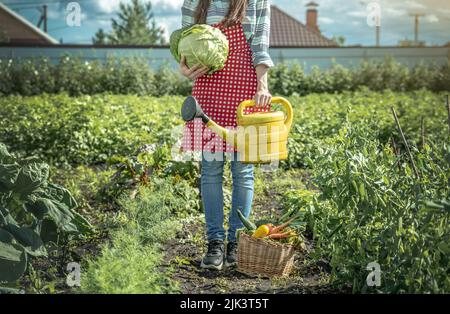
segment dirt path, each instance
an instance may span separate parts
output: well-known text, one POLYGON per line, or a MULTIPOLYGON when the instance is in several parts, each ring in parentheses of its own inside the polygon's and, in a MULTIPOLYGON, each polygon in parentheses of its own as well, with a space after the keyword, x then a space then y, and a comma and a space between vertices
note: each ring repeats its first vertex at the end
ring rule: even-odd
MULTIPOLYGON (((183 231, 165 247, 166 261, 164 267, 172 269, 172 279, 179 283, 180 293, 192 294, 215 293, 213 294, 228 293, 294 293, 298 294, 307 293, 331 293, 336 292, 327 283, 329 275, 326 263, 319 265, 315 264, 309 259, 308 254, 312 249, 311 240, 306 242, 306 251, 296 253, 293 273, 287 278, 278 278, 272 279, 252 277, 237 272, 235 268, 227 269, 221 271, 205 270, 200 267, 200 263, 206 248, 206 243, 204 239, 204 215, 190 218, 183 222, 184 226, 183 231)), ((279 198, 287 188, 294 188, 304 184, 305 177, 295 172, 294 176, 290 175, 276 179, 263 173, 263 182, 273 182, 270 190, 267 185, 255 186, 255 199, 253 210, 257 218, 271 216, 276 216, 280 209, 279 198)))

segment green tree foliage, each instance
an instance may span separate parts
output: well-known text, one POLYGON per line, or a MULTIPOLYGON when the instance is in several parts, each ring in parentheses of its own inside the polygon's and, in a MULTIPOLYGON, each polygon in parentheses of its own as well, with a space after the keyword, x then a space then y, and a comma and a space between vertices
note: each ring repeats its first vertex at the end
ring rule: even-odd
POLYGON ((131 4, 120 3, 118 17, 111 20, 112 25, 112 29, 110 33, 105 33, 102 28, 96 33, 93 39, 93 44, 110 44, 117 45, 121 44, 126 45, 142 45, 165 44, 164 31, 161 27, 157 26, 155 21, 151 2, 142 2, 139 0, 132 0, 131 4))
POLYGON ((108 36, 108 35, 101 27, 95 34, 95 35, 92 39, 94 45, 103 45, 107 44, 108 36))
POLYGON ((346 40, 345 36, 336 36, 336 35, 332 37, 332 40, 336 42, 339 46, 345 46, 346 40))

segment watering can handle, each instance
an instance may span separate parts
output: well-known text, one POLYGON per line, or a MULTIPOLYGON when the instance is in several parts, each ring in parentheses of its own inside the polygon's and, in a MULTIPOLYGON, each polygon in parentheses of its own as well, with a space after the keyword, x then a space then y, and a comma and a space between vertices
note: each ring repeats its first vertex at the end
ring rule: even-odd
MULTIPOLYGON (((289 101, 286 99, 282 97, 273 97, 271 103, 278 103, 282 105, 285 109, 287 111, 287 115, 285 119, 285 124, 288 131, 290 130, 292 125, 293 119, 293 109, 289 101)), ((238 107, 237 112, 237 118, 240 119, 244 116, 244 110, 248 107, 256 106, 254 105, 256 104, 254 100, 246 100, 241 103, 238 107)))

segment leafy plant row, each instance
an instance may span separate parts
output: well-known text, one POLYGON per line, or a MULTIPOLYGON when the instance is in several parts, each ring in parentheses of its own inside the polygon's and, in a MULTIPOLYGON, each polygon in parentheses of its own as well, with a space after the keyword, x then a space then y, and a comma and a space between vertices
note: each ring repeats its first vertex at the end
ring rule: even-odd
POLYGON ((357 123, 366 126, 364 136, 371 134, 383 144, 393 140, 400 149, 403 145, 400 134, 395 132, 393 117, 391 111, 391 107, 395 108, 409 143, 417 147, 421 147, 428 142, 445 142, 449 133, 446 127, 447 112, 445 100, 447 95, 431 93, 424 90, 406 93, 386 91, 378 93, 367 90, 362 90, 358 92, 347 92, 340 94, 314 94, 303 97, 290 97, 295 109, 295 117, 292 131, 289 140, 289 157, 284 167, 297 168, 309 167, 306 158, 310 156, 313 160, 320 155, 319 149, 322 144, 318 140, 322 141, 335 136, 345 123, 357 123))
MULTIPOLYGON (((145 97, 104 95, 73 97, 62 95, 45 95, 30 97, 12 96, 0 98, 0 116, 9 118, 0 120, 0 139, 13 151, 29 155, 36 155, 54 165, 66 163, 90 165, 109 161, 126 163, 130 173, 134 167, 131 161, 120 160, 120 156, 131 156, 142 144, 151 144, 157 153, 154 157, 158 167, 166 167, 171 157, 171 147, 180 137, 174 130, 182 125, 179 110, 183 97, 145 97)), ((447 132, 444 127, 446 111, 443 100, 444 96, 425 91, 420 91, 409 93, 396 93, 388 91, 380 93, 365 90, 357 92, 348 92, 336 95, 328 94, 314 94, 303 97, 295 96, 289 97, 295 111, 295 119, 292 132, 289 139, 289 158, 283 167, 299 168, 307 166, 305 158, 310 151, 313 158, 318 154, 318 146, 315 140, 328 138, 335 135, 346 121, 360 121, 371 125, 378 130, 377 135, 381 142, 387 142, 392 134, 393 121, 390 112, 390 105, 395 106, 409 140, 421 146, 421 118, 424 117, 424 128, 425 140, 443 139, 447 132)), ((170 170, 185 177, 193 168, 188 164, 180 163, 179 168, 170 170)), ((402 144, 397 136, 397 143, 402 144)))
POLYGON ((27 155, 37 155, 52 164, 70 163, 75 164, 93 164, 106 161, 110 157, 116 155, 125 156, 133 154, 138 147, 146 143, 160 145, 172 143, 171 132, 173 127, 181 122, 179 107, 183 98, 175 97, 164 97, 160 98, 129 96, 116 96, 100 95, 74 98, 64 95, 46 95, 31 97, 12 96, 0 98, 0 116, 9 118, 0 120, 0 138, 13 151, 27 155))
POLYGON ((49 166, 34 158, 20 159, 8 152, 5 145, 0 142, 0 285, 16 281, 23 275, 27 267, 29 256, 37 257, 42 256, 48 256, 48 248, 50 243, 56 243, 65 237, 73 237, 90 231, 91 227, 88 221, 75 211, 77 204, 69 191, 62 186, 49 182, 49 166))
MULTIPOLYGON (((370 122, 366 120, 349 122, 348 118, 333 137, 316 141, 317 153, 314 158, 308 158, 314 182, 318 189, 315 194, 303 191, 291 191, 286 193, 284 201, 287 208, 305 211, 305 221, 314 238, 315 247, 314 258, 328 260, 332 269, 333 283, 342 286, 351 286, 354 292, 417 293, 446 293, 450 291, 449 269, 450 211, 450 151, 447 137, 442 137, 443 141, 429 141, 421 147, 407 143, 412 155, 407 154, 406 148, 397 148, 381 134, 385 130, 377 128, 378 120, 370 122), (381 272, 380 286, 368 286, 367 279, 369 275, 368 265, 374 262, 379 264, 381 272)), ((446 117, 443 113, 437 120, 445 131, 446 117)), ((405 127, 414 120, 402 120, 405 127)), ((392 125, 391 133, 398 133, 392 125)))
MULTIPOLYGON (((64 56, 56 63, 52 63, 47 59, 0 59, 0 95, 20 95, 27 96, 43 94, 67 93, 72 96, 91 95, 101 93, 146 95, 151 96, 176 95, 188 95, 191 91, 192 83, 180 75, 178 71, 164 65, 155 71, 151 69, 146 59, 138 58, 109 58, 106 62, 94 61, 86 61, 68 56, 64 56)), ((308 73, 297 63, 291 64, 281 63, 271 69, 270 78, 270 89, 273 94, 288 96, 293 95, 306 95, 312 93, 331 93, 347 91, 354 91, 364 87, 377 91, 388 89, 396 91, 411 91, 421 89, 427 89, 433 91, 450 91, 450 64, 442 66, 423 64, 419 64, 410 69, 391 58, 387 58, 382 61, 367 61, 354 68, 346 68, 335 63, 330 69, 324 70, 315 67, 308 73)))

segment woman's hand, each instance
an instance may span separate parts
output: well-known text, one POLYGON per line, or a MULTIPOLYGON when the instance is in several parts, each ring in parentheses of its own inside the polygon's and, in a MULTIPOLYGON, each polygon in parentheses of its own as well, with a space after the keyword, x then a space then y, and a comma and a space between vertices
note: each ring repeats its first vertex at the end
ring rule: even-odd
POLYGON ((187 67, 186 60, 184 56, 181 56, 180 65, 180 71, 182 75, 193 81, 209 72, 209 69, 199 64, 195 65, 191 68, 187 67))
POLYGON ((268 67, 264 65, 258 65, 257 67, 256 65, 257 83, 257 91, 254 98, 256 106, 257 107, 262 107, 271 103, 272 97, 272 96, 269 91, 268 86, 268 67))
POLYGON ((257 107, 262 107, 271 103, 272 97, 272 96, 267 88, 258 88, 257 92, 254 99, 257 107))

